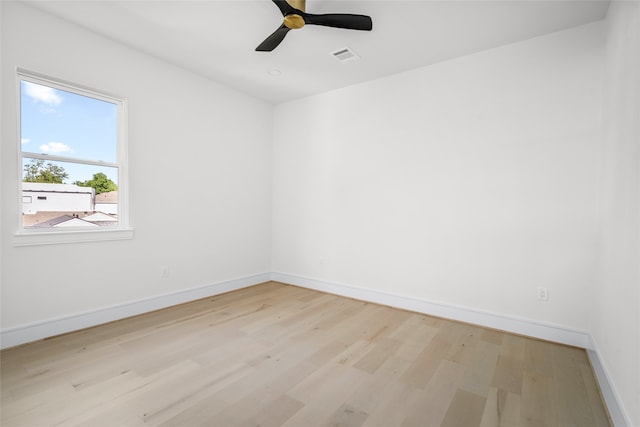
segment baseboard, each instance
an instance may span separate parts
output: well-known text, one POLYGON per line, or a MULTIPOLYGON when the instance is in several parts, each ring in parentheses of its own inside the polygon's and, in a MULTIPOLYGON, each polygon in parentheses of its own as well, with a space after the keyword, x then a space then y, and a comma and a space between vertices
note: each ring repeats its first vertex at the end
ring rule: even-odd
POLYGON ((483 326, 509 332, 588 349, 592 345, 589 332, 523 318, 434 301, 403 295, 356 287, 349 285, 329 282, 317 279, 299 276, 291 274, 274 272, 270 275, 272 280, 284 283, 376 303, 426 314, 483 326))
POLYGON ((160 309, 222 293, 240 289, 269 281, 271 276, 269 272, 237 278, 199 287, 171 293, 103 308, 39 322, 10 328, 0 331, 0 348, 7 348, 69 332, 78 330, 160 309))
POLYGON ((631 427, 632 423, 626 412, 624 407, 615 390, 616 390, 610 379, 611 378, 600 354, 597 344, 592 338, 592 348, 587 351, 590 361, 593 370, 612 422, 615 427, 631 427))

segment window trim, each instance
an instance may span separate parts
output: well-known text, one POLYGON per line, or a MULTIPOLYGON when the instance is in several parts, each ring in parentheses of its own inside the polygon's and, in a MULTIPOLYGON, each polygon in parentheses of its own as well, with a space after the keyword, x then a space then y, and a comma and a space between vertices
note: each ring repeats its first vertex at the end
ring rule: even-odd
POLYGON ((17 209, 19 219, 13 241, 14 246, 27 246, 53 244, 74 243, 132 239, 134 235, 130 222, 128 166, 127 122, 128 112, 126 98, 78 84, 69 82, 22 69, 17 67, 16 72, 17 102, 17 142, 18 185, 17 209), (99 166, 117 167, 118 171, 118 227, 101 230, 96 230, 92 228, 77 228, 73 230, 47 229, 27 229, 23 227, 22 214, 22 194, 23 158, 33 158, 99 166), (115 104, 117 116, 117 150, 115 163, 99 161, 70 158, 63 156, 33 153, 27 152, 26 156, 22 149, 21 138, 21 81, 25 81, 48 86, 57 89, 115 104))

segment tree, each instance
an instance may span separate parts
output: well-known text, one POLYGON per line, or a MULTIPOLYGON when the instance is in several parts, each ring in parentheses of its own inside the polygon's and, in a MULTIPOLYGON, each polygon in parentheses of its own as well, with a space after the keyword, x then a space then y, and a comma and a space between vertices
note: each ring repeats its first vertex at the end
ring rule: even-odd
POLYGON ((45 165, 45 161, 41 159, 31 159, 29 164, 24 165, 24 176, 23 181, 26 182, 53 183, 62 184, 68 178, 68 174, 63 167, 50 163, 50 162, 45 165))
POLYGON ((117 184, 110 179, 103 173, 96 173, 91 180, 83 181, 76 181, 72 184, 85 187, 91 187, 95 189, 96 194, 99 194, 107 192, 119 190, 117 184))

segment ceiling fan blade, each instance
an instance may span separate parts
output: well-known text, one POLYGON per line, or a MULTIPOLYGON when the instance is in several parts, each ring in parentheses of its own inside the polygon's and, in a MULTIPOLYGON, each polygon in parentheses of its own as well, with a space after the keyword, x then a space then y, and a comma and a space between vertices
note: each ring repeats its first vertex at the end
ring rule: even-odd
POLYGON ((303 17, 306 24, 320 25, 325 26, 346 29, 372 31, 372 20, 369 16, 352 14, 318 14, 320 15, 304 13, 303 17))
POLYGON ((269 51, 273 51, 282 41, 290 29, 283 24, 278 28, 278 29, 264 40, 255 50, 258 51, 262 51, 266 52, 269 51))
POLYGON ((283 0, 272 0, 280 10, 283 16, 297 12, 297 9, 296 9, 290 5, 287 1, 283 0))

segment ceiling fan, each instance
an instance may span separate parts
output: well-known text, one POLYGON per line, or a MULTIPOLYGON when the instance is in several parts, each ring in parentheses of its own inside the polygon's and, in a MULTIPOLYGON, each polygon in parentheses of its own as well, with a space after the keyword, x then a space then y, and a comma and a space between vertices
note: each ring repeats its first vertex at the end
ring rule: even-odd
POLYGON ((264 40, 255 50, 258 51, 272 51, 279 45, 290 30, 302 28, 305 24, 326 26, 330 27, 357 30, 372 31, 372 20, 369 16, 353 14, 311 14, 305 12, 305 0, 272 0, 280 10, 284 18, 283 24, 273 33, 264 40))

